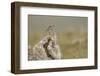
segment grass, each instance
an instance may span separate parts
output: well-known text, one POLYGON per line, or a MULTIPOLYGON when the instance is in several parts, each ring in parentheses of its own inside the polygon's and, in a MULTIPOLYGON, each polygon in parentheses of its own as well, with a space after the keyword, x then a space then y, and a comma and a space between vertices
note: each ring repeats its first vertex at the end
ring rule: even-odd
MULTIPOLYGON (((74 59, 83 58, 87 58, 88 57, 87 42, 88 42, 87 39, 87 32, 83 31, 78 32, 80 31, 73 31, 69 32, 71 31, 65 31, 67 32, 58 33, 57 35, 58 39, 58 43, 60 47, 62 56, 62 59, 74 59)), ((33 35, 29 35, 28 37, 28 41, 29 45, 32 45, 33 46, 40 41, 43 36, 41 35, 44 33, 40 32, 38 32, 33 35)))

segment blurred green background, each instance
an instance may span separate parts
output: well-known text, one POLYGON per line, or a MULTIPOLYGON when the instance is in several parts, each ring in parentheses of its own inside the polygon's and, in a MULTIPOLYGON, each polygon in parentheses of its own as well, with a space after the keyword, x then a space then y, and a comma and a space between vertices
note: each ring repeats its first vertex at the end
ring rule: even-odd
POLYGON ((63 16, 56 16, 40 15, 28 15, 28 45, 34 46, 36 44, 46 35, 46 29, 49 27, 47 26, 56 25, 56 29, 58 41, 58 45, 59 44, 62 56, 62 59, 70 59, 87 58, 88 56, 88 38, 87 40, 88 34, 87 26, 88 22, 88 18, 86 17, 79 17, 63 16))

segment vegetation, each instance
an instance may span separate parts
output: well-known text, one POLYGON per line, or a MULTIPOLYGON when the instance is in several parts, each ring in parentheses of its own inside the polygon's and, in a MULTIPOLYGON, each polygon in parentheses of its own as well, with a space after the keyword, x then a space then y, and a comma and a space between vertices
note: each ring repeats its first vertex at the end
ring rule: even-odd
MULTIPOLYGON (((62 59, 72 59, 83 58, 87 58, 88 56, 88 51, 87 47, 88 49, 87 43, 88 45, 87 36, 87 32, 85 31, 64 31, 66 32, 57 33, 58 44, 59 44, 62 56, 62 59)), ((40 41, 43 37, 42 33, 43 35, 43 32, 38 32, 32 35, 29 35, 28 38, 28 45, 34 46, 34 45, 40 41)))

